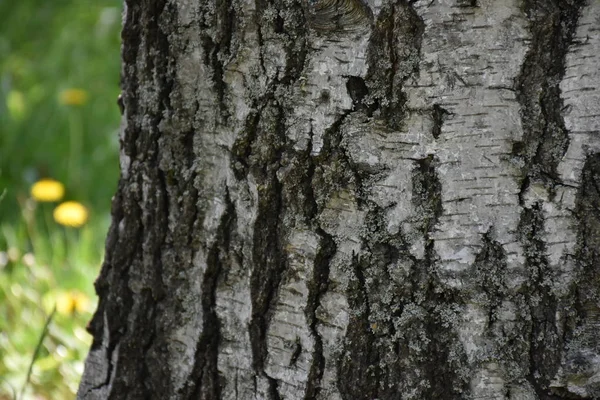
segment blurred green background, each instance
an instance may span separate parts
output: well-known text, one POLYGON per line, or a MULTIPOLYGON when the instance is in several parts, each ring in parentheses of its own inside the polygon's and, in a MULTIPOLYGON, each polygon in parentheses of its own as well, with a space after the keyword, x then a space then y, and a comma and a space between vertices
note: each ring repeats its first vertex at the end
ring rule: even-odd
MULTIPOLYGON (((116 101, 119 91, 119 46, 122 2, 118 0, 0 0, 0 386, 0 399, 74 399, 91 338, 85 329, 97 300, 92 286, 101 264, 105 236, 110 220, 110 200, 115 191, 118 178, 118 126, 120 117, 116 101), (31 192, 32 185, 45 178, 56 180, 64 187, 64 195, 50 202, 39 201, 31 192), (74 201, 87 208, 88 218, 68 225, 53 212, 64 201, 74 201)), ((67 219, 77 217, 67 212, 67 219)))

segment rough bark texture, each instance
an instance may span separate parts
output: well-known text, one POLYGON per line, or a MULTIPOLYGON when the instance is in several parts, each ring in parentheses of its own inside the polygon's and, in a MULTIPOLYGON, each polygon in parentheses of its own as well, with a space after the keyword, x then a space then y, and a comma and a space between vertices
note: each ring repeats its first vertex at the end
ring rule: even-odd
POLYGON ((600 55, 600 0, 127 0, 123 31, 123 106, 121 178, 113 204, 113 223, 108 235, 105 262, 96 286, 101 302, 89 328, 94 337, 78 399, 557 399, 600 398, 600 55))

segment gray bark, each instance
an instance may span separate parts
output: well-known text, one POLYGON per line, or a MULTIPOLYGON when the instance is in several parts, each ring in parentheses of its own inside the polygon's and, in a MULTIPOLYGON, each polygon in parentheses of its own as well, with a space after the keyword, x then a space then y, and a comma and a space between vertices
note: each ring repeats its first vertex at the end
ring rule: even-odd
POLYGON ((95 285, 101 301, 89 328, 94 337, 78 395, 78 399, 554 399, 600 398, 600 65, 600 0, 128 0, 124 14, 122 79, 124 113, 121 134, 121 178, 113 203, 113 223, 107 238, 105 263, 95 285))

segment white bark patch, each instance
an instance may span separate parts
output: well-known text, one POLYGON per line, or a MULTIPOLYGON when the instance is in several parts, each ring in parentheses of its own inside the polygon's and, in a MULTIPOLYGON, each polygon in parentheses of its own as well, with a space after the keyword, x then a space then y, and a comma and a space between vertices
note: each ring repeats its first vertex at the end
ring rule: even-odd
POLYGON ((503 375, 499 365, 495 363, 487 363, 473 379, 471 389, 471 395, 474 400, 506 400, 505 393, 506 393, 505 382, 502 376, 503 375))
POLYGON ((308 299, 309 291, 306 283, 310 280, 310 274, 312 270, 317 252, 319 237, 310 231, 296 231, 291 233, 285 248, 287 255, 289 268, 280 289, 278 301, 267 334, 268 353, 265 370, 268 375, 278 380, 278 393, 285 398, 300 398, 304 395, 306 388, 306 383, 313 358, 314 342, 305 314, 305 309, 308 299))
POLYGON ((176 391, 184 387, 194 367, 196 350, 199 338, 202 334, 203 315, 203 311, 201 302, 202 288, 201 282, 207 267, 206 262, 206 255, 202 250, 198 250, 191 266, 186 269, 181 271, 181 278, 185 279, 188 283, 185 293, 175 293, 181 302, 180 306, 183 310, 181 317, 182 321, 185 321, 170 333, 167 339, 167 349, 168 355, 165 361, 169 363, 172 372, 171 376, 172 384, 176 391))
MULTIPOLYGON (((439 269, 446 284, 452 287, 465 288, 463 280, 457 277, 456 272, 469 271, 482 244, 481 237, 492 228, 497 238, 503 238, 502 246, 506 252, 508 269, 520 270, 524 264, 523 251, 517 240, 517 231, 520 215, 516 171, 502 159, 510 154, 512 142, 522 136, 519 114, 520 107, 512 88, 514 80, 518 75, 526 53, 527 23, 516 0, 499 3, 495 1, 478 1, 479 7, 456 8, 453 1, 424 1, 417 2, 415 7, 425 24, 418 76, 407 82, 408 108, 415 110, 432 110, 435 105, 440 106, 449 114, 433 147, 440 166, 438 172, 442 188, 443 213, 432 237, 435 241, 435 250, 440 258, 439 269)), ((482 310, 472 305, 465 314, 459 335, 472 363, 486 342, 481 337, 486 330, 487 320, 482 310)), ((500 366, 487 365, 481 368, 472 384, 474 398, 504 399, 503 371, 500 366)))
MULTIPOLYGON (((220 322, 220 331, 221 339, 218 356, 218 372, 226 377, 221 392, 222 398, 228 400, 247 398, 258 398, 255 376, 255 372, 252 365, 253 358, 248 330, 252 314, 250 283, 251 270, 237 259, 232 258, 230 269, 224 279, 223 284, 217 287, 216 296, 216 313, 220 322)), ((247 243, 252 243, 257 211, 256 206, 258 197, 256 183, 252 177, 248 175, 248 186, 233 183, 234 178, 230 175, 228 177, 231 199, 235 206, 237 219, 236 233, 247 240, 247 243)), ((244 260, 252 259, 252 249, 246 246, 241 250, 244 260)))
MULTIPOLYGON (((322 396, 323 399, 341 399, 337 385, 337 365, 336 360, 341 350, 341 344, 344 337, 349 320, 349 305, 344 290, 334 283, 333 285, 330 283, 333 287, 322 296, 319 307, 317 308, 316 313, 318 319, 317 330, 323 341, 323 355, 325 359, 325 363, 324 370, 321 382, 322 396)), ((331 261, 331 277, 335 274, 339 274, 349 262, 349 258, 341 253, 337 253, 331 261)))
MULTIPOLYGON (((510 238, 505 245, 512 268, 523 263, 520 246, 516 242, 515 233, 519 218, 518 189, 512 169, 502 161, 502 156, 510 154, 512 140, 520 138, 522 131, 519 118, 519 107, 511 87, 523 61, 527 49, 524 44, 526 37, 526 22, 515 1, 500 6, 497 2, 481 2, 481 8, 453 8, 450 2, 439 2, 428 6, 429 2, 420 2, 416 9, 426 24, 421 53, 420 75, 407 83, 408 107, 416 109, 430 109, 437 103, 452 115, 441 127, 441 135, 436 142, 436 154, 441 165, 439 171, 443 189, 444 213, 434 237, 436 250, 442 260, 441 269, 450 271, 463 269, 462 264, 471 260, 480 244, 481 235, 493 225, 499 237, 510 238)), ((449 272, 447 284, 460 286, 449 272)))
POLYGON ((222 398, 229 400, 247 398, 254 398, 255 394, 254 379, 254 371, 252 365, 252 357, 250 341, 247 327, 251 319, 252 310, 251 306, 249 284, 249 271, 243 271, 243 266, 233 264, 231 275, 239 274, 236 278, 232 277, 228 279, 227 286, 217 291, 216 311, 221 325, 221 340, 218 357, 218 371, 227 377, 222 388, 222 398))

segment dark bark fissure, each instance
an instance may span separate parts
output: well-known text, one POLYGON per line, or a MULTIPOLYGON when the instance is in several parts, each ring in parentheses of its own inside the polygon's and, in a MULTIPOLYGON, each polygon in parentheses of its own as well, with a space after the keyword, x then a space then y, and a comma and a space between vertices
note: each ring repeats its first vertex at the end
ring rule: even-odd
POLYGON ((237 180, 242 180, 248 175, 248 162, 252 149, 252 145, 256 139, 256 135, 258 124, 260 120, 261 110, 251 112, 249 116, 246 119, 245 126, 243 130, 237 138, 232 147, 231 153, 232 159, 232 169, 237 180))
MULTIPOLYGON (((412 179, 412 200, 415 217, 413 223, 423 237, 425 251, 423 259, 416 259, 407 253, 405 257, 411 260, 410 283, 403 293, 403 307, 412 310, 403 316, 409 315, 408 321, 398 331, 411 330, 399 343, 404 364, 404 375, 409 376, 406 380, 404 390, 418 390, 421 398, 461 398, 468 385, 465 356, 462 349, 456 346, 457 338, 450 328, 447 315, 455 313, 454 309, 463 302, 459 293, 442 286, 436 269, 437 257, 434 248, 434 241, 430 236, 443 212, 442 203, 442 188, 436 169, 437 161, 432 155, 415 161, 412 179), (422 348, 415 350, 415 344, 422 348), (424 379, 428 384, 422 385, 424 379)), ((394 398, 393 391, 387 398, 394 398)))
MULTIPOLYGON (((468 386, 468 378, 465 374, 467 367, 464 350, 456 347, 457 337, 451 330, 445 313, 454 313, 454 308, 462 303, 463 299, 458 293, 441 285, 435 266, 438 261, 434 248, 434 241, 431 237, 431 233, 435 228, 443 212, 442 201, 442 186, 436 170, 437 161, 433 155, 415 161, 412 180, 413 193, 412 200, 417 218, 415 222, 423 236, 425 245, 425 254, 423 260, 414 260, 414 266, 411 272, 412 277, 411 302, 420 306, 425 310, 425 315, 420 322, 422 331, 426 332, 425 355, 415 363, 424 371, 429 386, 422 389, 422 397, 456 399, 461 398, 468 386)), ((440 132, 443 121, 439 121, 440 132)))
MULTIPOLYGON (((319 155, 314 156, 310 155, 312 147, 312 133, 305 153, 298 155, 298 166, 295 173, 289 176, 291 182, 296 182, 287 186, 293 188, 298 187, 301 195, 298 199, 299 205, 291 208, 293 212, 304 216, 304 222, 319 235, 319 249, 314 261, 312 279, 308 282, 309 293, 305 312, 311 333, 314 339, 314 349, 304 397, 306 400, 316 398, 321 390, 320 386, 325 366, 325 359, 323 353, 323 341, 317 329, 318 320, 317 311, 323 295, 327 292, 329 285, 329 271, 331 258, 335 255, 337 248, 334 238, 321 228, 318 218, 325 207, 326 201, 335 190, 357 182, 359 178, 348 168, 349 158, 340 144, 341 140, 341 127, 345 119, 353 111, 349 110, 340 115, 326 132, 323 138, 323 147, 319 155)), ((293 190, 289 197, 293 199, 297 196, 293 190)))
POLYGON ((284 6, 275 0, 275 5, 278 9, 278 17, 274 23, 273 32, 284 34, 286 38, 285 47, 285 71, 280 83, 284 85, 290 85, 296 82, 301 77, 308 54, 308 46, 307 41, 308 33, 308 29, 304 15, 304 11, 300 1, 295 1, 284 6), (282 18, 281 14, 288 15, 288 18, 282 18))
POLYGON ((285 144, 285 136, 282 109, 276 104, 269 104, 263 111, 257 127, 256 140, 252 146, 252 152, 250 156, 250 172, 256 179, 258 186, 258 208, 256 220, 254 227, 254 239, 252 255, 253 268, 250 281, 252 308, 252 315, 249 327, 250 340, 252 345, 253 361, 253 366, 257 374, 267 377, 273 386, 277 383, 264 372, 264 364, 267 353, 266 334, 273 311, 283 272, 285 271, 287 262, 281 241, 283 232, 282 209, 283 205, 282 192, 282 186, 276 175, 281 163, 281 159, 285 144))
MULTIPOLYGON (((442 187, 436 171, 436 159, 431 155, 416 161, 412 179, 413 194, 412 199, 415 209, 415 213, 418 217, 419 230, 422 232, 426 240, 426 248, 433 244, 429 234, 433 229, 443 212, 442 201, 442 187)), ((433 253, 429 253, 428 256, 432 261, 433 253)))
POLYGON ((551 190, 556 185, 561 183, 556 169, 569 144, 568 134, 561 113, 563 106, 559 85, 565 72, 565 58, 574 34, 583 0, 524 0, 524 6, 531 24, 532 41, 519 76, 516 80, 517 99, 521 105, 521 119, 524 133, 522 143, 516 143, 513 148, 517 156, 522 158, 525 164, 523 171, 523 188, 536 181, 542 183, 551 190))
POLYGON ((461 398, 462 391, 466 389, 467 380, 458 370, 465 363, 459 348, 450 348, 455 339, 449 328, 444 312, 450 310, 459 298, 449 290, 442 294, 433 266, 435 261, 432 244, 428 246, 424 260, 416 260, 407 250, 408 244, 403 236, 382 234, 385 230, 384 210, 373 207, 367 218, 367 231, 364 238, 364 256, 356 258, 353 267, 354 277, 348 290, 349 306, 358 313, 350 319, 338 370, 339 380, 338 385, 343 398, 373 399, 396 399, 399 393, 410 392, 419 398, 461 398), (390 275, 400 262, 410 265, 409 275, 399 281, 390 275))
POLYGON ((350 317, 346 331, 344 343, 344 350, 338 362, 338 387, 343 399, 369 399, 378 398, 380 374, 376 365, 379 357, 375 344, 375 338, 369 322, 370 308, 368 295, 363 270, 367 262, 359 260, 355 254, 351 265, 353 277, 348 286, 348 302, 350 309, 355 310, 355 314, 350 317))
POLYGON ((223 76, 225 63, 235 49, 231 48, 232 40, 236 27, 236 14, 233 6, 233 2, 226 0, 214 0, 214 4, 207 5, 207 8, 213 6, 215 11, 208 9, 204 11, 204 15, 213 15, 213 19, 209 22, 202 18, 200 26, 203 33, 200 39, 204 52, 204 64, 208 66, 212 71, 211 77, 216 95, 221 119, 220 123, 226 124, 229 117, 229 108, 225 97, 227 88, 223 76))
POLYGON ((472 275, 475 277, 475 285, 478 286, 484 295, 481 299, 478 299, 488 311, 488 324, 493 325, 497 319, 497 312, 503 300, 507 297, 507 292, 505 280, 506 268, 506 258, 504 251, 499 243, 493 240, 490 230, 483 237, 483 246, 481 251, 477 256, 474 264, 474 268, 477 273, 472 275))
POLYGON ((265 41, 272 41, 283 46, 285 59, 283 71, 278 71, 277 76, 273 77, 272 86, 267 96, 272 96, 275 91, 275 87, 279 85, 288 86, 294 84, 301 76, 308 53, 307 41, 308 29, 305 10, 301 1, 295 0, 286 3, 270 0, 256 0, 256 21, 258 26, 257 35, 259 47, 259 62, 263 76, 268 76, 265 63, 273 60, 265 60, 265 41), (275 10, 275 18, 266 18, 265 15, 272 15, 267 9, 275 10))
POLYGON ((457 3, 457 7, 462 8, 470 8, 479 7, 477 0, 458 0, 457 3))
POLYGON ((529 330, 529 365, 527 379, 532 385, 540 399, 559 399, 549 392, 548 385, 555 375, 560 364, 561 352, 564 345, 563 338, 558 336, 556 324, 556 311, 558 307, 558 300, 553 294, 549 283, 556 278, 554 273, 548 266, 545 243, 539 238, 543 230, 544 219, 541 204, 537 203, 529 209, 525 209, 522 213, 519 227, 520 239, 523 244, 528 268, 528 286, 525 292, 531 318, 529 330))
POLYGON ((369 68, 366 80, 370 91, 369 101, 381 108, 381 116, 391 129, 399 129, 405 114, 404 106, 406 101, 406 96, 402 89, 403 83, 418 70, 422 37, 425 29, 423 21, 409 3, 403 0, 398 0, 390 6, 381 10, 375 22, 371 36, 367 57, 369 64, 369 68), (389 60, 389 64, 382 68, 380 60, 389 60))
POLYGON ((441 136, 442 130, 442 126, 447 116, 451 115, 453 114, 442 107, 438 104, 434 104, 432 110, 432 117, 433 123, 432 134, 435 139, 437 139, 441 136))
POLYGON ((397 386, 401 373, 397 365, 387 363, 386 368, 380 365, 384 353, 390 350, 385 348, 391 344, 387 336, 394 333, 391 321, 402 311, 402 298, 392 283, 387 271, 387 267, 399 259, 399 248, 405 246, 401 238, 382 235, 383 211, 372 204, 373 209, 368 213, 366 231, 363 240, 365 255, 355 255, 351 267, 352 279, 347 290, 349 307, 356 312, 351 315, 347 328, 343 352, 339 361, 338 372, 338 386, 343 398, 371 399, 376 398, 388 398, 389 390, 400 392, 397 386), (382 298, 384 293, 391 297, 382 298))
POLYGON ((474 264, 474 270, 478 272, 470 277, 471 285, 478 294, 469 300, 488 310, 487 320, 488 334, 490 344, 479 357, 479 362, 483 364, 491 362, 501 364, 507 381, 515 379, 522 379, 523 375, 529 370, 527 360, 522 357, 529 350, 529 337, 523 334, 528 328, 520 314, 527 309, 526 296, 512 293, 508 286, 508 279, 510 275, 508 270, 507 255, 502 245, 495 238, 494 232, 491 228, 483 235, 481 251, 477 254, 474 264), (499 317, 512 303, 515 307, 514 311, 515 315, 514 321, 509 322, 499 317), (510 328, 511 324, 517 327, 510 328))
POLYGON ((350 76, 347 80, 346 87, 348 93, 353 103, 352 111, 364 111, 368 117, 372 117, 373 113, 378 107, 378 103, 369 99, 368 100, 369 90, 363 78, 354 76, 350 76))
MULTIPOLYGON (((549 384, 555 376, 560 364, 566 338, 558 332, 559 327, 568 321, 556 321, 557 311, 564 311, 570 299, 558 299, 551 289, 551 284, 557 277, 548 265, 545 243, 541 237, 544 229, 544 217, 541 202, 529 207, 525 206, 524 197, 531 184, 542 184, 547 188, 552 201, 557 186, 562 184, 557 168, 569 145, 568 133, 561 114, 563 106, 559 85, 565 73, 565 58, 575 30, 580 11, 585 1, 580 0, 556 1, 524 0, 524 7, 531 24, 532 41, 516 83, 517 99, 521 106, 521 120, 524 133, 522 141, 513 143, 513 156, 521 159, 524 163, 521 181, 520 202, 523 209, 519 224, 520 240, 525 251, 528 280, 525 296, 531 318, 529 338, 529 363, 527 380, 531 383, 540 399, 554 399, 563 398, 550 391, 549 384)), ((565 334, 569 335, 569 327, 565 326, 565 334)))
POLYGON ((194 368, 189 378, 187 386, 181 394, 181 399, 220 399, 221 387, 217 366, 217 362, 220 337, 220 322, 215 310, 216 304, 216 290, 224 272, 229 269, 229 264, 231 236, 237 220, 235 208, 227 193, 225 198, 226 208, 222 216, 215 241, 208 253, 207 260, 207 268, 203 277, 202 290, 202 302, 203 318, 202 333, 197 345, 194 363, 194 368))
MULTIPOLYGON (((426 254, 424 260, 416 260, 407 251, 408 244, 402 233, 391 237, 386 234, 384 211, 367 201, 369 183, 379 171, 359 171, 356 166, 348 164, 355 172, 359 205, 371 210, 367 219, 367 234, 363 239, 363 246, 367 255, 357 258, 353 269, 355 277, 348 293, 351 309, 361 310, 359 314, 351 318, 338 371, 338 386, 344 398, 396 398, 400 391, 411 390, 424 398, 460 398, 460 392, 466 388, 466 378, 455 368, 464 364, 464 357, 458 349, 450 349, 452 339, 439 306, 440 302, 449 309, 458 301, 452 293, 445 299, 440 298, 440 289, 434 266, 436 259, 430 234, 442 213, 441 200, 441 185, 437 176, 433 156, 415 162, 416 166, 413 176, 413 202, 419 216, 414 222, 425 239, 426 254), (410 263, 409 287, 396 286, 386 271, 400 261, 410 263), (397 348, 395 361, 386 360, 385 367, 379 365, 392 348, 397 348), (447 382, 452 382, 452 388, 447 387, 447 382), (389 293, 388 297, 382 297, 382 293, 389 293)), ((359 80, 350 78, 348 89, 358 111, 373 112, 383 100, 394 99, 382 109, 381 116, 391 128, 400 127, 405 114, 404 105, 406 98, 401 86, 417 69, 424 24, 413 9, 405 2, 396 2, 391 8, 381 10, 372 35, 369 51, 370 68, 367 78, 369 92, 365 95, 359 80), (390 66, 388 70, 375 67, 382 56, 390 59, 390 66), (369 105, 371 109, 360 108, 362 104, 369 105)), ((440 132, 446 111, 440 108, 434 108, 434 118, 440 132)))
MULTIPOLYGON (((325 361, 323 354, 323 344, 317 328, 319 322, 316 314, 323 294, 327 291, 329 282, 329 263, 336 251, 336 245, 332 237, 321 228, 318 221, 319 214, 322 209, 319 204, 327 194, 315 191, 314 181, 316 173, 316 166, 321 156, 311 156, 312 137, 305 151, 301 152, 288 148, 282 157, 282 164, 287 172, 280 177, 286 214, 291 217, 302 227, 308 227, 319 235, 318 250, 313 263, 312 277, 307 283, 309 291, 305 313, 314 342, 312 361, 308 376, 304 398, 312 399, 319 394, 321 379, 324 371, 325 361)), ((292 356, 292 361, 299 356, 302 350, 298 342, 295 352, 292 356)), ((329 131, 337 135, 341 122, 335 124, 329 131)), ((338 154, 346 163, 348 160, 338 154)), ((338 119, 343 121, 344 114, 338 119)), ((331 148, 325 144, 325 148, 331 148)))
POLYGON ((336 251, 336 245, 332 237, 318 227, 317 232, 321 238, 319 250, 314 262, 314 268, 312 280, 309 284, 309 295, 305 311, 311 332, 315 340, 312 364, 308 375, 308 379, 304 398, 307 400, 317 398, 320 391, 320 383, 323 375, 325 364, 325 360, 323 354, 323 342, 317 330, 317 308, 319 307, 322 295, 326 292, 328 288, 330 261, 336 251))
MULTIPOLYGON (((359 171, 353 164, 342 143, 342 128, 344 121, 355 111, 347 110, 335 120, 331 126, 326 130, 323 139, 323 146, 320 153, 312 158, 313 167, 312 187, 314 191, 314 196, 319 212, 325 208, 327 200, 330 198, 331 194, 349 188, 354 188, 355 191, 360 192, 362 188, 362 171, 359 171)), ((359 194, 356 199, 361 204, 365 196, 359 194)))
MULTIPOLYGON (((122 43, 121 56, 123 65, 131 66, 129 70, 123 69, 121 79, 121 90, 122 88, 121 100, 123 104, 123 109, 127 111, 128 115, 138 115, 139 111, 139 85, 136 76, 138 74, 136 61, 141 49, 141 43, 143 35, 141 21, 142 12, 143 10, 132 5, 126 14, 126 19, 123 23, 123 28, 121 34, 122 43)), ((132 159, 135 159, 137 155, 136 148, 136 141, 139 130, 128 124, 120 141, 120 146, 123 152, 132 159)))
POLYGON ((219 57, 220 56, 221 44, 216 42, 209 35, 205 35, 202 39, 202 43, 204 50, 204 54, 205 58, 204 63, 212 68, 212 78, 213 84, 217 97, 217 102, 222 117, 226 121, 228 117, 228 108, 225 99, 225 94, 226 88, 223 79, 223 65, 219 57))
POLYGON ((588 301, 593 303, 600 304, 600 153, 592 153, 587 156, 582 172, 582 182, 579 190, 575 213, 578 221, 577 225, 579 229, 577 257, 581 265, 581 280, 578 285, 578 291, 580 292, 579 301, 588 301))

